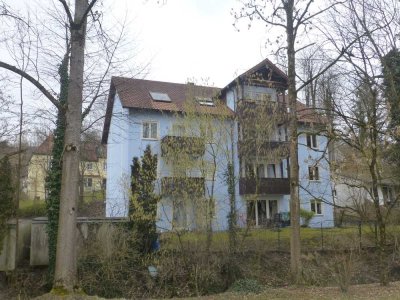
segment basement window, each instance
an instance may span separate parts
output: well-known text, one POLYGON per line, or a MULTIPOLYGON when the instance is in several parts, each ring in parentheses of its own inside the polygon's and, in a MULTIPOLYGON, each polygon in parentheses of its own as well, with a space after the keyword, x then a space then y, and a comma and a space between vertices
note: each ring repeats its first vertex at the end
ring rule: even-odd
POLYGON ((171 102, 171 100, 167 93, 155 92, 151 92, 151 91, 149 92, 151 96, 154 101, 171 102))

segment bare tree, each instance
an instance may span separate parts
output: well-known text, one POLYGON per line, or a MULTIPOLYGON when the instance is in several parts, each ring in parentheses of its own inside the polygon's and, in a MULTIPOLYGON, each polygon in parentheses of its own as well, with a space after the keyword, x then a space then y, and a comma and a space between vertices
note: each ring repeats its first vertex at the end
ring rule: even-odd
POLYGON ((302 42, 296 50, 296 46, 301 38, 307 41, 306 37, 314 22, 333 7, 342 3, 327 4, 323 7, 317 7, 313 0, 302 0, 298 1, 290 0, 273 0, 267 1, 249 0, 244 2, 242 10, 234 14, 236 20, 245 18, 251 21, 257 21, 262 22, 278 31, 278 44, 283 45, 277 50, 285 50, 287 61, 288 89, 289 119, 290 151, 290 175, 291 199, 290 203, 291 219, 291 273, 295 282, 300 281, 301 267, 300 255, 301 251, 300 238, 300 219, 299 182, 298 147, 298 127, 297 104, 297 96, 298 92, 307 86, 326 71, 337 62, 342 54, 333 59, 318 72, 297 86, 296 85, 296 54, 315 42, 311 42, 308 44, 302 42))
MULTIPOLYGON (((385 151, 390 140, 391 132, 388 128, 388 113, 384 92, 382 68, 386 65, 385 56, 390 51, 397 48, 397 36, 400 32, 399 21, 399 7, 397 1, 365 0, 350 0, 345 3, 340 10, 335 10, 331 17, 332 27, 329 38, 338 51, 355 39, 358 40, 343 53, 347 64, 343 64, 345 82, 342 86, 345 93, 343 98, 351 101, 337 100, 333 102, 333 114, 338 125, 335 129, 336 139, 354 151, 354 159, 357 163, 363 180, 349 184, 363 190, 368 199, 372 199, 378 230, 378 242, 380 281, 382 285, 386 285, 388 281, 385 249, 386 243, 386 223, 391 210, 389 206, 381 201, 377 192, 387 178, 389 172, 385 160, 385 151)), ((393 80, 390 85, 394 85, 393 80)))

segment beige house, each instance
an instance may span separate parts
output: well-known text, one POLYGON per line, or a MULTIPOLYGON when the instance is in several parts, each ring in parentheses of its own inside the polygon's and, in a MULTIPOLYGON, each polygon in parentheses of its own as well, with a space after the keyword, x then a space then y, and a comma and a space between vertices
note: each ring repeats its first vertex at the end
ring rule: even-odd
MULTIPOLYGON (((104 194, 106 181, 106 155, 105 148, 99 144, 90 142, 82 142, 81 148, 80 179, 80 190, 81 196, 87 196, 92 195, 99 199, 104 194)), ((54 139, 52 135, 49 135, 41 145, 34 150, 28 164, 27 175, 23 183, 23 190, 29 200, 43 200, 46 198, 45 181, 50 165, 54 139)))

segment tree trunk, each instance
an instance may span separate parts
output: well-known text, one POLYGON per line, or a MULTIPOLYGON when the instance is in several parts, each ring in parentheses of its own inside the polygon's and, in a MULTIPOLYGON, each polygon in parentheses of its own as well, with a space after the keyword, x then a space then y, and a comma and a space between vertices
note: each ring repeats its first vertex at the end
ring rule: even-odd
POLYGON ((295 55, 294 43, 295 39, 293 24, 293 10, 294 4, 293 0, 291 0, 286 4, 287 24, 287 37, 288 75, 288 99, 290 111, 289 117, 290 147, 290 210, 291 232, 290 248, 291 256, 291 270, 292 278, 296 284, 300 281, 301 267, 301 262, 300 257, 301 253, 300 234, 300 219, 299 214, 300 210, 299 191, 299 176, 298 153, 297 124, 297 110, 296 103, 297 99, 296 84, 295 55))
POLYGON ((80 142, 82 99, 84 60, 85 33, 86 31, 86 19, 81 23, 82 18, 88 6, 87 0, 75 0, 75 11, 74 24, 71 24, 71 45, 70 76, 68 90, 68 96, 66 112, 66 126, 64 142, 63 162, 61 191, 60 202, 60 210, 58 235, 54 287, 63 289, 72 292, 77 283, 76 238, 76 204, 79 194, 79 158, 80 142))

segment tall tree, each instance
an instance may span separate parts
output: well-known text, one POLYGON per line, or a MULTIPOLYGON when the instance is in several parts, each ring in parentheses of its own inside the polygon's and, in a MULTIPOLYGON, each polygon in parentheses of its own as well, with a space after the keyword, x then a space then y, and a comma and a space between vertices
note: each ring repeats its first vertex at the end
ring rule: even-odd
MULTIPOLYGON (((307 42, 306 36, 316 19, 334 6, 340 3, 340 1, 322 8, 317 7, 313 0, 271 0, 267 1, 255 0, 244 1, 244 5, 241 11, 235 14, 237 20, 245 18, 251 21, 256 20, 264 23, 268 26, 281 30, 278 34, 278 41, 281 45, 280 50, 284 49, 287 62, 288 88, 289 123, 288 128, 289 132, 290 150, 290 184, 291 190, 290 195, 291 241, 290 245, 291 259, 291 271, 294 282, 300 281, 301 269, 300 219, 299 182, 298 147, 298 129, 297 106, 297 95, 299 91, 306 87, 338 61, 340 56, 332 60, 318 72, 296 87, 296 54, 309 45, 300 42, 300 48, 295 49, 301 37, 307 42)), ((311 44, 315 43, 310 41, 311 44)))
POLYGON ((393 131, 388 124, 388 113, 383 95, 391 94, 391 101, 397 101, 395 75, 387 71, 392 63, 384 58, 392 50, 396 48, 397 36, 400 31, 398 1, 368 0, 349 0, 344 3, 341 9, 333 12, 330 19, 332 23, 330 35, 331 44, 344 53, 343 57, 347 63, 342 65, 344 70, 345 82, 341 88, 347 92, 345 99, 350 95, 352 99, 348 102, 338 99, 333 102, 333 113, 340 126, 336 129, 336 139, 350 147, 357 158, 366 178, 361 182, 360 186, 372 201, 374 216, 377 223, 377 241, 379 257, 379 265, 380 281, 382 285, 388 284, 387 263, 385 250, 386 242, 386 225, 391 209, 379 200, 378 191, 388 173, 384 155, 385 145, 393 131), (351 45, 350 47, 343 51, 343 45, 351 45), (356 39, 356 43, 351 42, 356 39))

